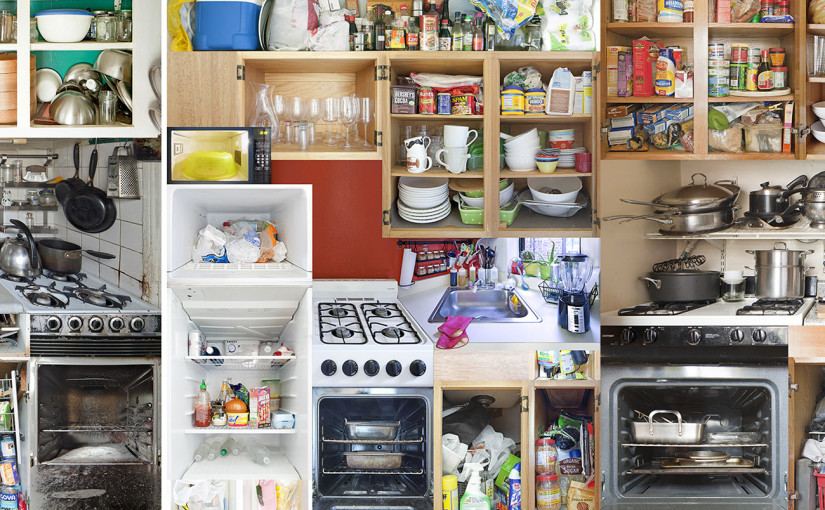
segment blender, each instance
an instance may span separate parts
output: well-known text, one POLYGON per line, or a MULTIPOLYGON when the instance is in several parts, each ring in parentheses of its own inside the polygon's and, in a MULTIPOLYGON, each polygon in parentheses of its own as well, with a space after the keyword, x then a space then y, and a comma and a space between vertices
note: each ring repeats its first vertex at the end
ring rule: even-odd
POLYGON ((588 256, 583 254, 570 254, 559 257, 560 275, 562 286, 562 291, 558 304, 558 325, 572 333, 586 333, 590 328, 589 296, 586 290, 586 285, 592 275, 593 265, 588 256))

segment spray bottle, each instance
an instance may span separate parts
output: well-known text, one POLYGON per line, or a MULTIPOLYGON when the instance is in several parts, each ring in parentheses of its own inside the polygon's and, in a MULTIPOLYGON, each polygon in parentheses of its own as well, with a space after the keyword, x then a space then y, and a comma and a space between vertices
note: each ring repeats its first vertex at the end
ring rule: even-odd
POLYGON ((465 469, 470 469, 471 473, 466 490, 460 501, 460 510, 491 510, 491 505, 490 500, 481 489, 481 482, 480 473, 483 469, 483 465, 472 463, 465 463, 465 469))

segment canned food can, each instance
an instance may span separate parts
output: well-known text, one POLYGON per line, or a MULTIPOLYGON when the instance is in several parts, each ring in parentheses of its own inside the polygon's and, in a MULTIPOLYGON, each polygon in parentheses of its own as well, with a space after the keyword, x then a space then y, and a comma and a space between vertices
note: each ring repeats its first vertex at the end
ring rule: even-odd
POLYGON ((754 64, 758 67, 761 62, 761 48, 751 48, 748 52, 748 64, 754 64))
POLYGON ((709 60, 724 60, 724 44, 718 43, 709 44, 709 60))
POLYGON ((419 90, 419 114, 436 114, 435 94, 432 88, 428 87, 421 87, 419 90))
POLYGON ((721 66, 717 67, 708 67, 708 76, 729 76, 730 70, 730 66, 721 66))
POLYGON ((773 75, 774 89, 781 89, 787 87, 787 81, 788 67, 772 67, 773 75))
POLYGON ((19 498, 19 493, 17 489, 9 487, 0 487, 0 509, 5 510, 18 510, 19 508, 18 502, 19 498))
POLYGON ((14 460, 2 460, 0 463, 0 482, 3 485, 17 485, 20 483, 18 471, 16 463, 14 460))
POLYGON ((0 439, 0 459, 16 459, 15 443, 13 436, 9 435, 3 435, 0 439))
POLYGON ((710 76, 708 82, 710 86, 729 85, 729 76, 710 76))
POLYGON ((710 86, 708 89, 708 97, 721 97, 728 96, 730 92, 729 86, 725 85, 721 85, 717 86, 710 86))
POLYGON ((366 51, 366 34, 362 32, 358 32, 355 34, 355 38, 354 47, 355 51, 366 51))
POLYGON ((442 92, 437 94, 437 113, 440 115, 449 115, 451 112, 451 94, 447 92, 442 92))
POLYGON ((752 91, 757 91, 757 75, 758 69, 755 67, 749 65, 746 71, 745 86, 745 90, 752 91))
POLYGON ((747 63, 748 59, 748 45, 739 43, 731 43, 731 57, 730 59, 732 63, 747 63))
POLYGON ((736 64, 732 64, 730 68, 730 77, 729 81, 731 90, 744 90, 745 88, 746 73, 747 65, 738 63, 736 64))

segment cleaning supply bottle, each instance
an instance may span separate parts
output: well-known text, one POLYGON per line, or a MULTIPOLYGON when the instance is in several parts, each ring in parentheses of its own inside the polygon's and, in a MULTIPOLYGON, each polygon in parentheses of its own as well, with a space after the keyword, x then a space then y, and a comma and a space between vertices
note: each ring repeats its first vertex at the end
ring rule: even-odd
POLYGON ((517 463, 510 472, 508 479, 509 479, 508 484, 509 485, 507 510, 522 510, 522 506, 521 502, 522 496, 520 473, 520 463, 517 463))
POLYGON ((205 380, 202 380, 202 382, 194 404, 194 418, 196 427, 209 427, 211 424, 211 403, 205 380))
POLYGON ((460 510, 491 510, 491 505, 490 500, 481 489, 481 482, 480 473, 483 468, 480 464, 467 463, 464 468, 472 470, 466 490, 460 501, 460 510))

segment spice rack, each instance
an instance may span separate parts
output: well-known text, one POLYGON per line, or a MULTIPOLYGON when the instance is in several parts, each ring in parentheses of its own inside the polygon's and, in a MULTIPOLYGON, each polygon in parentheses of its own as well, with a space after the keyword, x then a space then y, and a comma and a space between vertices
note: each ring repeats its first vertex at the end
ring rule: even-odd
POLYGON ((449 257, 445 254, 450 250, 458 251, 458 246, 462 243, 468 244, 475 241, 471 239, 459 240, 413 241, 399 240, 397 244, 401 248, 409 248, 417 254, 416 259, 413 277, 413 282, 426 279, 449 274, 450 270, 449 263, 449 257), (431 257, 430 254, 436 254, 431 257), (432 266, 433 270, 429 271, 432 266))

